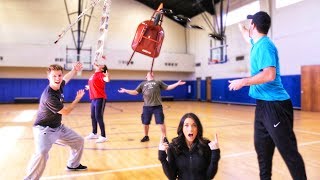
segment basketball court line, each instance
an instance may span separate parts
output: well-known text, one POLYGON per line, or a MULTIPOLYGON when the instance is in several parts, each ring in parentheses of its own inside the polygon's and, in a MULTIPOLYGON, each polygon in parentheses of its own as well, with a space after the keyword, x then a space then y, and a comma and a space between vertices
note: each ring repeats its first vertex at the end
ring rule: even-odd
POLYGON ((112 170, 109 170, 97 172, 81 173, 66 175, 53 176, 43 177, 40 179, 60 179, 76 177, 90 176, 93 175, 105 174, 118 172, 122 172, 136 170, 152 168, 159 167, 162 165, 160 164, 152 164, 154 165, 137 166, 136 167, 124 168, 112 170))
MULTIPOLYGON (((144 169, 161 167, 161 164, 150 164, 152 165, 136 166, 137 167, 122 168, 113 170, 109 170, 97 172, 80 173, 74 174, 65 175, 53 176, 49 176, 41 178, 42 179, 62 179, 66 178, 79 177, 96 175, 112 173, 130 171, 135 170, 139 170, 144 169)), ((222 159, 237 157, 249 155, 255 155, 255 151, 245 151, 247 152, 233 153, 227 155, 221 156, 221 160, 222 159)), ((298 146, 300 147, 317 144, 320 144, 320 141, 311 141, 313 142, 301 143, 298 146)))
POLYGON ((217 118, 218 119, 231 121, 243 123, 248 123, 253 124, 253 119, 252 121, 248 121, 236 120, 233 119, 220 116, 213 116, 213 118, 217 118))
MULTIPOLYGON (((242 124, 232 124, 216 126, 206 126, 206 129, 213 128, 225 127, 238 126, 243 126, 253 124, 244 121, 232 120, 229 118, 222 118, 225 120, 235 121, 238 122, 242 122, 242 124)), ((295 132, 305 133, 307 134, 316 135, 320 136, 320 133, 311 131, 307 131, 298 129, 294 129, 295 132)), ((132 132, 127 132, 113 133, 109 133, 109 135, 124 134, 141 133, 140 131, 130 131, 132 132)), ((34 138, 20 138, 20 140, 27 140, 32 139, 34 138)), ((175 130, 173 126, 167 126, 168 129, 173 129, 175 130)), ((102 149, 105 150, 114 150, 116 149, 102 149)), ((75 129, 80 127, 73 127, 75 129)), ((140 148, 135 148, 135 149, 139 149, 140 148)), ((127 150, 129 149, 124 148, 127 150)), ((144 147, 145 148, 141 148, 142 149, 146 148, 144 147)), ((90 149, 92 150, 93 149, 89 148, 90 149)), ((118 149, 115 150, 119 150, 120 149, 118 149)), ((168 130, 170 131, 172 130, 168 130)))
MULTIPOLYGON (((231 121, 243 123, 243 124, 224 125, 218 126, 213 126, 216 127, 223 127, 232 126, 236 126, 240 125, 238 126, 252 124, 254 123, 252 122, 243 121, 239 120, 234 120, 230 118, 215 116, 214 117, 214 118, 218 118, 222 120, 226 120, 231 121)), ((305 134, 319 135, 320 137, 320 133, 311 131, 302 130, 298 128, 296 128, 298 129, 294 128, 294 132, 307 133, 305 134)), ((205 128, 213 128, 209 126, 207 127, 205 128)))
POLYGON ((301 147, 315 144, 320 144, 320 141, 310 141, 312 142, 301 143, 297 146, 300 147, 301 145, 301 147))
POLYGON ((311 131, 307 131, 298 129, 294 129, 295 132, 299 132, 309 134, 316 135, 320 135, 320 133, 311 131))

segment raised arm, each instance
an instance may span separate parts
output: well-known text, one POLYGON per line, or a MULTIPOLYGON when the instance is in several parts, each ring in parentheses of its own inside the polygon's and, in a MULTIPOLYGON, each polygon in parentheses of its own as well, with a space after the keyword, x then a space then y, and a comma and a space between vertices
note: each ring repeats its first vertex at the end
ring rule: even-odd
POLYGON ((65 80, 66 85, 70 80, 70 79, 74 77, 74 76, 79 70, 80 72, 82 68, 82 64, 79 62, 77 62, 77 63, 73 65, 73 67, 71 71, 64 75, 63 80, 65 80))
POLYGON ((166 89, 167 90, 171 90, 175 88, 180 85, 184 85, 186 82, 179 80, 179 81, 173 84, 169 85, 166 89))
POLYGON ((159 147, 161 146, 159 146, 158 157, 162 165, 163 170, 165 174, 169 180, 175 180, 177 176, 177 168, 175 164, 174 156, 172 151, 170 147, 169 149, 168 147, 167 152, 159 147), (167 154, 168 152, 168 161, 167 158, 167 154))
POLYGON ((77 90, 77 94, 75 98, 75 100, 69 105, 62 108, 64 109, 62 109, 57 113, 64 115, 68 115, 75 107, 81 99, 85 93, 83 89, 82 89, 78 91, 77 90))
POLYGON ((102 79, 106 82, 110 82, 110 77, 108 71, 104 72, 106 73, 103 73, 105 77, 102 79))
POLYGON ((216 174, 218 170, 218 163, 220 159, 220 149, 215 149, 217 150, 212 150, 211 153, 211 157, 209 166, 207 170, 207 175, 208 179, 213 179, 216 174))
POLYGON ((250 43, 249 31, 243 24, 239 23, 238 26, 241 33, 243 37, 247 43, 250 43))
POLYGON ((117 91, 120 93, 126 93, 131 95, 135 95, 139 94, 139 92, 135 90, 130 90, 123 88, 119 88, 121 89, 117 91))
POLYGON ((208 180, 209 179, 213 179, 217 172, 218 168, 218 163, 220 159, 220 151, 219 147, 218 138, 217 134, 215 134, 215 139, 208 144, 211 150, 211 157, 209 167, 207 168, 207 172, 206 172, 208 180))

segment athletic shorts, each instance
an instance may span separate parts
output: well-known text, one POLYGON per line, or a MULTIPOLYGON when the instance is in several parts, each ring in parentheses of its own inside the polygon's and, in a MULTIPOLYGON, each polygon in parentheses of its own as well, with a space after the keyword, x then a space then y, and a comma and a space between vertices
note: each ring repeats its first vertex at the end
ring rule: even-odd
POLYGON ((152 114, 154 114, 156 124, 163 124, 164 122, 164 116, 163 109, 162 105, 158 105, 160 106, 143 106, 143 113, 141 115, 142 124, 147 125, 149 125, 151 121, 152 117, 152 114))

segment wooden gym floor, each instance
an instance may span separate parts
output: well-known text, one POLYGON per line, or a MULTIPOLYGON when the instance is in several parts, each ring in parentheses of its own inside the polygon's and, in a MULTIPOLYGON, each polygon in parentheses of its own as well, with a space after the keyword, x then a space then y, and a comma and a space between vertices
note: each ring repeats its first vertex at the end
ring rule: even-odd
MULTIPOLYGON (((121 103, 108 103, 104 114, 106 129, 109 141, 98 145, 93 141, 85 141, 85 148, 81 163, 88 166, 88 171, 70 172, 65 170, 66 163, 69 153, 69 148, 54 144, 49 154, 49 159, 42 179, 70 179, 74 180, 127 179, 166 179, 157 157, 160 134, 160 128, 154 124, 153 119, 150 129, 150 141, 142 144, 139 140, 144 136, 140 118, 142 102, 123 102, 121 103)), ((248 106, 221 104, 202 102, 163 102, 169 140, 176 136, 176 129, 181 116, 187 112, 194 112, 199 116, 204 127, 204 136, 210 139, 213 138, 214 133, 218 133, 222 158, 219 164, 219 169, 215 179, 220 180, 254 180, 259 179, 258 172, 258 166, 253 144, 253 126, 254 106, 248 106)), ((32 125, 39 104, 0 104, 0 140, 1 144, 0 153, 0 179, 8 180, 23 179, 26 167, 34 151, 32 125)), ((320 179, 320 113, 295 110, 295 116, 294 127, 298 142, 299 150, 303 157, 306 167, 308 179, 313 180, 320 179)), ((80 103, 71 114, 63 118, 63 123, 83 136, 87 135, 91 132, 90 103, 80 103)), ((276 150, 273 161, 273 180, 291 179, 287 167, 276 150)))

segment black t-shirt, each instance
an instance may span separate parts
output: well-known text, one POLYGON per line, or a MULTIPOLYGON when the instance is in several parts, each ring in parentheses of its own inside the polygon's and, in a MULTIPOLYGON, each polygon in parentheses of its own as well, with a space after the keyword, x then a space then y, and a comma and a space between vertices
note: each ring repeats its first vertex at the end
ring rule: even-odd
POLYGON ((61 84, 60 89, 56 91, 54 90, 48 85, 41 95, 39 107, 36 120, 35 121, 34 125, 47 126, 54 128, 58 127, 61 125, 62 115, 58 113, 64 106, 63 105, 63 88, 65 85, 65 81, 63 80, 61 84))

